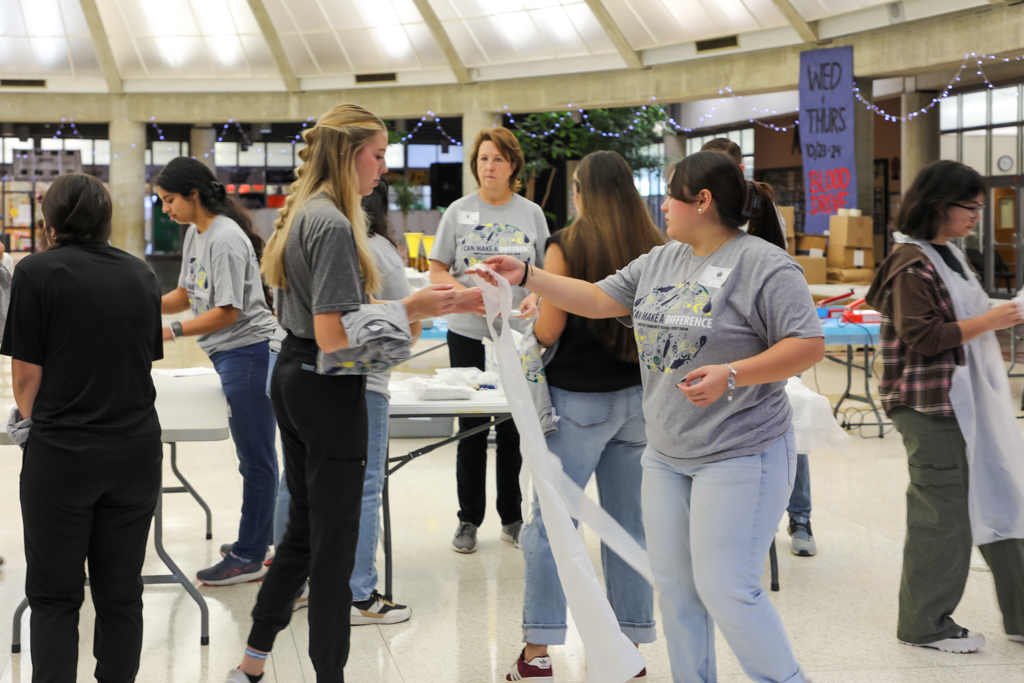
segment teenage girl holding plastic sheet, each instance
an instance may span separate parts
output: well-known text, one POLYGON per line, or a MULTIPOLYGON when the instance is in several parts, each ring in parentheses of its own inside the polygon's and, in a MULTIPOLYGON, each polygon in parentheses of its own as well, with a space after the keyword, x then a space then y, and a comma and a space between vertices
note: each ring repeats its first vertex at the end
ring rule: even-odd
POLYGON ((254 231, 248 213, 229 196, 208 167, 197 160, 181 156, 168 163, 154 182, 165 213, 175 222, 188 226, 182 250, 182 267, 177 288, 162 297, 163 314, 179 313, 190 308, 195 318, 163 328, 165 341, 198 334, 198 343, 214 364, 231 409, 230 426, 243 480, 243 499, 237 541, 222 547, 222 561, 196 574, 203 584, 218 586, 260 580, 267 572, 264 562, 269 560, 278 474, 275 415, 265 389, 269 358, 269 342, 279 331, 267 301, 268 293, 260 277, 259 264, 264 242, 254 231))
POLYGON ((718 152, 698 152, 672 166, 665 211, 668 235, 678 241, 656 248, 598 284, 556 275, 503 255, 486 262, 510 283, 519 284, 565 311, 588 318, 625 318, 634 328, 644 387, 644 410, 648 445, 643 457, 642 505, 648 552, 657 585, 674 682, 716 681, 714 630, 717 623, 749 677, 762 682, 797 683, 808 680, 794 656, 780 618, 760 582, 763 564, 792 490, 796 455, 785 381, 824 358, 823 332, 799 265, 786 253, 770 186, 745 181, 736 163, 718 152), (749 233, 738 229, 749 218, 749 233))
MULTIPOLYGON (((646 445, 641 375, 636 346, 628 329, 614 320, 587 320, 567 313, 550 301, 543 301, 534 329, 538 342, 545 347, 559 345, 545 369, 554 409, 559 416, 558 431, 547 437, 548 448, 560 458, 564 471, 582 488, 596 474, 601 504, 643 546, 644 538, 640 496, 641 458, 646 445)), ((665 242, 634 185, 632 172, 625 160, 615 152, 601 151, 582 158, 573 179, 573 198, 578 217, 572 225, 550 237, 545 256, 546 272, 598 282, 665 242)), ((560 584, 539 504, 535 497, 533 519, 522 529, 521 544, 525 558, 523 635, 526 645, 507 680, 528 680, 553 676, 547 646, 564 644, 566 629, 566 600, 560 584)), ((608 549, 601 548, 609 600, 623 631, 635 644, 655 641, 652 586, 608 549)))
MULTIPOLYGON (((310 656, 319 681, 343 681, 349 646, 352 591, 349 582, 356 556, 368 444, 368 420, 365 393, 366 380, 363 374, 323 375, 316 372, 318 352, 332 353, 350 346, 341 315, 371 303, 367 292, 380 291, 380 278, 368 241, 362 197, 370 194, 387 168, 383 160, 389 137, 380 119, 357 105, 344 104, 334 107, 303 135, 307 146, 298 153, 303 162, 296 170, 297 177, 263 257, 262 272, 268 284, 277 290, 276 304, 280 324, 287 332, 272 377, 271 396, 280 431, 291 503, 287 531, 258 595, 242 665, 228 674, 228 683, 254 683, 260 680, 276 635, 289 624, 295 600, 309 580, 310 656)), ((479 307, 479 292, 457 293, 450 285, 433 285, 403 299, 410 322, 479 307)))

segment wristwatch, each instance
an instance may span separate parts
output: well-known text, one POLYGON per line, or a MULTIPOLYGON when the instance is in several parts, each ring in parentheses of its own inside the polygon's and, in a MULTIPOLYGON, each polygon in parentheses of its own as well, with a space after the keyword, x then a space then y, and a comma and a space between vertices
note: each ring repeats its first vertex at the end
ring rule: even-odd
POLYGON ((728 393, 727 398, 728 402, 733 400, 734 391, 736 386, 735 379, 738 373, 728 362, 725 365, 729 371, 730 375, 727 379, 727 387, 728 393))

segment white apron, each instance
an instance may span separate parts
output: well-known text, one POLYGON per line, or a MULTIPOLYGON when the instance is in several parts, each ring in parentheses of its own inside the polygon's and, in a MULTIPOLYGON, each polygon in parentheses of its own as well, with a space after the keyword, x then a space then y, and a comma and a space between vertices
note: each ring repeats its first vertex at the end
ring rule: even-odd
MULTIPOLYGON (((1010 389, 1001 349, 994 332, 988 332, 964 344, 966 366, 957 366, 952 377, 950 400, 965 442, 969 473, 969 511, 974 545, 979 546, 1003 540, 1024 538, 1024 440, 1012 411, 1010 389)), ((950 294, 956 320, 968 320, 989 311, 989 299, 962 252, 950 243, 950 248, 969 275, 967 281, 949 267, 931 243, 895 233, 896 242, 917 244, 929 258, 950 294)))

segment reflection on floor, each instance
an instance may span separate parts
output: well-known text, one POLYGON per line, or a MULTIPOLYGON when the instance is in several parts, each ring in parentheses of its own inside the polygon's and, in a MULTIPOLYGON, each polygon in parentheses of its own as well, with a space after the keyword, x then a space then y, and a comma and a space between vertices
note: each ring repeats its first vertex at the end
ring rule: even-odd
MULTIPOLYGON (((902 646, 895 641, 896 605, 904 530, 905 452, 897 434, 872 439, 856 433, 849 453, 817 452, 811 456, 814 507, 813 524, 820 554, 810 559, 790 556, 785 531, 778 536, 782 591, 771 595, 782 614, 798 657, 817 683, 880 683, 1007 682, 1024 680, 1024 645, 1005 640, 989 572, 973 570, 956 620, 988 636, 989 646, 975 655, 953 655, 902 646)), ((502 681, 521 647, 523 560, 517 551, 499 539, 500 523, 491 513, 480 532, 480 550, 471 556, 457 555, 448 546, 457 523, 453 447, 447 447, 406 467, 392 479, 396 599, 413 607, 413 618, 403 625, 354 627, 347 678, 358 682, 475 683, 502 681)), ((146 630, 140 682, 219 682, 240 660, 258 584, 201 589, 210 607, 211 645, 199 647, 199 611, 180 587, 148 586, 145 593, 146 630)), ((235 540, 242 487, 231 442, 183 445, 179 450, 181 467, 214 509, 214 540, 204 541, 202 510, 187 496, 168 496, 165 505, 165 543, 172 556, 189 576, 217 560, 219 543, 235 540)), ((13 447, 0 447, 0 552, 7 560, 0 572, 0 647, 9 652, 12 613, 23 595, 24 570, 18 492, 20 453, 13 447)), ((306 612, 300 610, 278 640, 267 670, 266 683, 316 681, 307 655, 308 629, 306 612)), ((587 681, 585 653, 573 626, 566 646, 552 649, 557 682, 587 681)), ((846 373, 826 361, 804 377, 808 384, 833 398, 841 392, 846 373)), ((192 339, 166 345, 165 368, 210 364, 192 339)), ((88 597, 82 612, 79 681, 93 680, 91 646, 94 614, 88 597)), ((32 679, 29 654, 0 655, 0 683, 22 683, 32 679)), ((643 648, 651 681, 671 681, 665 646, 661 642, 643 648)), ((748 681, 721 637, 717 645, 721 682, 748 681)), ((415 361, 413 371, 427 371, 448 361, 442 349, 415 361)), ((9 361, 5 359, 0 381, 3 403, 10 403, 9 361)), ((392 453, 408 452, 425 441, 392 440, 392 453)), ((151 549, 146 572, 163 573, 162 565, 151 549)), ((591 534, 587 543, 596 564, 599 550, 591 534)), ((1013 390, 1019 402, 1022 381, 1014 379, 1013 390)))

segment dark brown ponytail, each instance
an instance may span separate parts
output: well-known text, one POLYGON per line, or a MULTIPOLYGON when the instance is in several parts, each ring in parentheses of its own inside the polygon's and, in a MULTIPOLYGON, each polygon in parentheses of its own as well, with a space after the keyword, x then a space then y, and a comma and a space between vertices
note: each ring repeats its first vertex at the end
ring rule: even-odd
POLYGON ((751 181, 748 185, 748 202, 750 203, 749 214, 747 214, 748 209, 744 208, 744 213, 749 215, 748 234, 759 237, 785 250, 786 246, 784 231, 775 202, 774 190, 769 184, 751 181))

